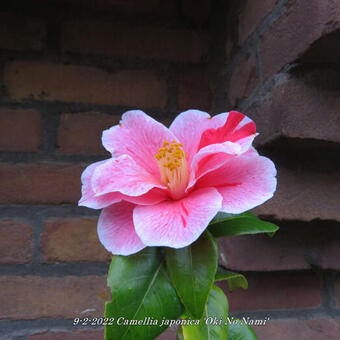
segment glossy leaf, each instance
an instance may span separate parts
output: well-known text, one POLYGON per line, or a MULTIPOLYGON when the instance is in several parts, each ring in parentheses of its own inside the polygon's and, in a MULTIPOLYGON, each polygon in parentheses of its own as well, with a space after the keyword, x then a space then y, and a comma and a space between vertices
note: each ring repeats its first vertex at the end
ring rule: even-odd
POLYGON ((250 326, 245 324, 244 322, 240 320, 235 319, 233 320, 238 322, 230 322, 229 327, 228 340, 258 340, 258 338, 255 333, 250 326))
POLYGON ((159 326, 163 317, 167 319, 174 319, 178 318, 183 309, 175 290, 170 281, 165 270, 165 265, 160 252, 160 248, 147 248, 133 256, 114 256, 110 268, 108 278, 108 284, 111 289, 112 297, 112 301, 106 304, 105 317, 114 319, 113 325, 105 327, 105 340, 118 340, 153 339, 165 330, 166 326, 161 327, 159 326), (144 320, 144 324, 139 326, 119 324, 126 320, 144 320), (157 325, 151 325, 154 319, 159 321, 157 325))
POLYGON ((214 218, 213 219, 211 223, 216 222, 222 221, 230 218, 242 215, 244 216, 247 215, 252 215, 251 213, 247 212, 245 212, 241 214, 234 214, 222 212, 218 212, 214 218))
POLYGON ((172 282, 183 304, 193 317, 200 319, 203 313, 208 297, 210 291, 213 284, 217 267, 218 256, 216 243, 212 236, 205 232, 198 240, 191 245, 180 249, 166 248, 166 261, 169 274, 172 282))
POLYGON ((262 233, 266 233, 270 236, 273 236, 275 232, 279 229, 277 225, 267 222, 261 220, 252 214, 248 212, 239 215, 235 215, 220 213, 215 217, 209 225, 208 229, 214 237, 225 237, 241 235, 262 233))
POLYGON ((215 278, 215 281, 220 281, 227 280, 229 289, 232 292, 234 289, 239 288, 247 289, 248 287, 248 283, 244 275, 226 270, 220 267, 218 267, 215 278))
POLYGON ((216 340, 227 339, 228 333, 228 325, 227 321, 228 311, 228 302, 226 297, 222 290, 216 286, 213 286, 210 292, 208 301, 204 311, 203 317, 200 321, 199 325, 188 325, 182 326, 184 340, 216 340))

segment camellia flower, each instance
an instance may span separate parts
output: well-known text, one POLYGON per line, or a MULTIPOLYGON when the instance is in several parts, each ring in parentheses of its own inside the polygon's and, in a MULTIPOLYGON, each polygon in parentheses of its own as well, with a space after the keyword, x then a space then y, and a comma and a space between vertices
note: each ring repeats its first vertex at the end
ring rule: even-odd
POLYGON ((82 195, 79 205, 102 210, 98 223, 98 236, 105 248, 114 254, 129 255, 137 252, 147 246, 164 246, 176 248, 184 247, 195 241, 207 227, 209 223, 219 211, 236 214, 249 210, 271 198, 276 187, 276 170, 272 161, 258 154, 251 144, 257 133, 255 123, 241 113, 233 111, 212 116, 199 110, 189 110, 178 115, 169 128, 158 122, 140 110, 126 112, 122 117, 120 124, 104 131, 102 139, 103 145, 111 153, 112 158, 92 164, 86 168, 82 175, 82 195))

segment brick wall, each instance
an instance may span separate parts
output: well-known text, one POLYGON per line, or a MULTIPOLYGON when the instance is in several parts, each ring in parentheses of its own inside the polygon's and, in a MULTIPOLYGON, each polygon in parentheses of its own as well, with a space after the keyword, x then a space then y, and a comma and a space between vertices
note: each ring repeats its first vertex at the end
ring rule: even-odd
MULTIPOLYGON (((254 118, 261 133, 257 142, 261 152, 275 160, 279 171, 279 186, 276 197, 254 212, 280 225, 280 232, 272 239, 260 236, 226 239, 221 242, 221 262, 229 268, 244 272, 249 279, 249 290, 228 294, 233 316, 270 317, 271 323, 257 330, 261 340, 307 339, 338 338, 340 314, 340 280, 339 185, 339 63, 340 51, 334 42, 338 36, 340 7, 334 0, 228 1, 154 0, 147 2, 136 0, 125 1, 31 0, 24 2, 15 0, 1 2, 0 8, 0 295, 0 338, 17 340, 102 339, 102 329, 74 327, 71 319, 82 316, 101 316, 108 293, 105 280, 110 256, 97 241, 96 230, 97 211, 75 206, 80 194, 80 174, 86 165, 109 156, 100 144, 101 130, 117 123, 123 111, 138 107, 167 124, 180 112, 188 108, 196 108, 215 113, 237 108, 254 118)), ((175 338, 174 331, 168 330, 168 339, 175 338)))
POLYGON ((245 272, 249 280, 249 291, 236 291, 229 296, 231 312, 238 316, 270 317, 270 321, 266 327, 255 327, 260 339, 268 340, 313 339, 338 339, 340 332, 339 286, 340 254, 340 181, 339 145, 340 137, 340 68, 339 48, 340 30, 340 2, 330 0, 270 0, 256 1, 246 0, 242 1, 230 1, 226 17, 225 64, 222 70, 215 96, 219 101, 214 103, 214 111, 220 111, 223 107, 236 108, 246 113, 256 121, 259 133, 256 143, 261 153, 270 156, 278 167, 278 190, 273 199, 253 210, 259 215, 278 224, 282 228, 273 239, 263 236, 238 237, 221 241, 224 265, 231 269, 245 272))

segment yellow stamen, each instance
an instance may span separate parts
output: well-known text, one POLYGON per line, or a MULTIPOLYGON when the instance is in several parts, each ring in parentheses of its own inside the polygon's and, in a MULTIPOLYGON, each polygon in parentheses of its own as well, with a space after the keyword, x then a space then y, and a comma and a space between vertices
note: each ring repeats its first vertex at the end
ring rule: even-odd
POLYGON ((171 195, 173 199, 178 199, 183 196, 188 183, 189 177, 189 173, 187 161, 187 156, 183 148, 183 143, 178 143, 174 140, 170 143, 164 140, 163 147, 160 147, 155 157, 157 161, 160 172, 162 182, 168 186, 171 195))

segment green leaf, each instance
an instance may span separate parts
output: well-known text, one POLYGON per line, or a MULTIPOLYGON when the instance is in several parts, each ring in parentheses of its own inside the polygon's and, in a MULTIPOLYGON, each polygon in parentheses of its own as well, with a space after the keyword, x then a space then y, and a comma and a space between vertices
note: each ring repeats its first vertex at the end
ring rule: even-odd
POLYGON ((217 267, 218 256, 216 243, 212 236, 206 232, 194 243, 187 247, 179 249, 166 248, 166 261, 169 274, 172 282, 182 302, 191 315, 198 319, 202 317, 209 293, 213 284, 217 267))
POLYGON ((108 284, 111 289, 112 297, 112 301, 106 303, 105 318, 114 318, 113 325, 105 326, 105 340, 118 340, 153 339, 163 332, 167 326, 160 327, 162 318, 171 319, 177 319, 180 315, 183 309, 175 290, 172 286, 165 270, 165 265, 162 257, 160 248, 147 248, 133 256, 114 256, 110 268, 108 276, 108 284), (118 324, 124 322, 124 320, 144 320, 143 326, 118 324), (157 325, 151 325, 155 320, 157 320, 157 325))
POLYGON ((237 216, 238 216, 238 215, 222 212, 218 212, 211 222, 211 223, 216 222, 222 221, 227 219, 230 218, 237 216))
POLYGON ((242 235, 248 234, 267 233, 271 238, 279 228, 274 224, 260 220, 260 219, 248 212, 239 215, 223 214, 219 213, 212 221, 209 225, 208 229, 214 237, 224 237, 242 235))
POLYGON ((240 287, 244 289, 248 289, 248 283, 244 275, 226 270, 220 267, 218 267, 217 272, 215 277, 215 281, 220 281, 227 280, 229 288, 231 292, 235 289, 240 287))
POLYGON ((216 286, 213 286, 210 292, 208 301, 204 311, 204 315, 200 321, 199 325, 186 325, 182 326, 184 340, 216 340, 227 339, 228 333, 228 325, 227 321, 228 311, 228 302, 226 297, 222 290, 216 286))
POLYGON ((234 321, 229 324, 229 329, 228 340, 258 340, 258 339, 255 333, 250 326, 245 323, 242 321, 237 319, 233 319, 233 320, 234 321))

